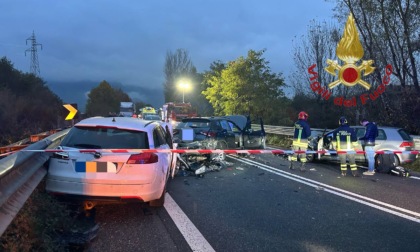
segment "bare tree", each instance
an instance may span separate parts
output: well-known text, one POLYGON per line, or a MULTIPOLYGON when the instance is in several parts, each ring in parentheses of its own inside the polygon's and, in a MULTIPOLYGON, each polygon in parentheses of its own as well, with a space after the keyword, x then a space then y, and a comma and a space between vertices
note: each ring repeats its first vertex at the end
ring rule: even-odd
POLYGON ((176 86, 180 78, 189 78, 191 79, 196 71, 189 56, 188 51, 184 49, 177 49, 175 53, 173 53, 170 51, 167 52, 166 57, 164 69, 165 78, 164 89, 165 102, 177 101, 181 100, 181 95, 176 86))
POLYGON ((335 78, 323 70, 326 65, 327 59, 331 59, 335 58, 335 50, 340 36, 337 28, 324 22, 320 23, 312 20, 308 30, 308 34, 301 36, 299 40, 294 41, 294 56, 295 70, 290 77, 292 88, 295 94, 303 94, 318 100, 323 98, 310 86, 310 82, 318 82, 323 88, 327 88, 327 84, 335 78), (315 79, 313 74, 310 74, 308 70, 312 65, 312 72, 316 70, 317 74, 315 79))
POLYGON ((420 70, 418 66, 420 49, 418 45, 420 40, 420 22, 419 18, 420 12, 420 1, 416 0, 367 0, 363 1, 357 0, 345 0, 343 1, 338 1, 336 11, 338 17, 342 18, 351 12, 355 19, 370 58, 373 58, 378 66, 384 67, 388 64, 392 64, 393 68, 393 73, 403 88, 409 85, 414 86, 415 90, 420 94, 419 81, 418 77, 420 70))
MULTIPOLYGON (((350 13, 354 16, 358 28, 368 57, 374 60, 377 68, 383 70, 387 64, 391 64, 393 72, 392 81, 387 92, 380 96, 381 105, 382 111, 372 109, 371 114, 379 116, 381 120, 391 125, 401 123, 405 125, 417 125, 415 126, 410 126, 412 131, 418 131, 420 127, 420 122, 412 123, 413 119, 411 115, 416 111, 420 110, 419 104, 419 100, 420 89, 419 85, 420 33, 420 1, 416 0, 345 0, 341 1, 336 1, 337 5, 335 11, 338 18, 343 19, 350 13)), ((382 81, 381 71, 375 71, 374 78, 375 85, 380 85, 382 81)))

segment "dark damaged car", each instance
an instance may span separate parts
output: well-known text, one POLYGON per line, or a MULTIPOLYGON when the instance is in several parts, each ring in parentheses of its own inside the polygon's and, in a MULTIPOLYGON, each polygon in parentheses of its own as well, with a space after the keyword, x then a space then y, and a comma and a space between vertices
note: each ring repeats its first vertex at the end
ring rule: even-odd
POLYGON ((209 117, 196 117, 183 119, 174 129, 174 142, 178 144, 178 149, 210 149, 214 150, 219 149, 264 149, 266 137, 262 120, 260 118, 258 125, 259 125, 258 129, 253 129, 250 118, 242 115, 233 115, 231 116, 209 117))

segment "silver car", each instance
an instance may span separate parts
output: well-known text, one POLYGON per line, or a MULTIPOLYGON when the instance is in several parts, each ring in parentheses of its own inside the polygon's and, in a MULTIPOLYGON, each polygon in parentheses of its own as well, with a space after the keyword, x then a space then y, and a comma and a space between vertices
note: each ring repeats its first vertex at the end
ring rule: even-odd
MULTIPOLYGON (((390 151, 394 152, 394 166, 398 166, 404 164, 411 163, 416 160, 416 154, 404 153, 400 153, 406 151, 411 151, 415 150, 415 145, 413 139, 404 129, 392 127, 378 126, 378 137, 376 138, 374 150, 377 151, 390 151)), ((332 131, 330 131, 317 139, 315 145, 317 151, 335 151, 336 149, 335 143, 332 138, 332 131)), ((316 157, 317 160, 334 160, 338 161, 338 155, 330 153, 318 153, 316 157)), ((365 127, 361 126, 350 126, 355 130, 358 139, 364 136, 365 132, 365 127)), ((356 154, 356 161, 366 163, 367 161, 364 154, 356 154)), ((381 154, 375 154, 375 165, 376 167, 381 160, 377 157, 381 154)), ((363 150, 361 140, 355 150, 363 150)))

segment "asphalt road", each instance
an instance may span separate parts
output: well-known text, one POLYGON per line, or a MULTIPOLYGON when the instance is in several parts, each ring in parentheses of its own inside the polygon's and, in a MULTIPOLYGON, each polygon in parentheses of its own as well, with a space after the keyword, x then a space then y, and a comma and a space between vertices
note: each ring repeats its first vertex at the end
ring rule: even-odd
POLYGON ((169 181, 167 203, 164 208, 150 208, 143 204, 111 205, 97 207, 95 218, 100 227, 98 236, 90 246, 89 251, 190 251, 194 250, 221 251, 420 251, 420 179, 403 178, 385 174, 377 174, 373 176, 341 177, 338 164, 318 163, 308 164, 306 172, 288 170, 288 161, 272 155, 259 155, 252 158, 229 157, 230 166, 220 171, 208 173, 203 178, 178 176, 169 181), (168 202, 170 196, 191 223, 184 227, 171 217, 172 208, 168 202), (201 236, 208 246, 198 250, 189 235, 201 236), (198 231, 194 230, 189 225, 193 225, 198 231))

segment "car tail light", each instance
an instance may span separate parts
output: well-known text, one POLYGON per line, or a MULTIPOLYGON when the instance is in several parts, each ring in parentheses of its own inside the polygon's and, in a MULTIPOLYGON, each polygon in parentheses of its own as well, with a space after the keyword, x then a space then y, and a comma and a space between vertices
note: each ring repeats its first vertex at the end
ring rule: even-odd
POLYGON ((216 132, 210 131, 206 132, 202 131, 204 132, 200 132, 201 134, 206 136, 209 137, 216 137, 216 132))
POLYGON ((138 154, 135 154, 131 155, 127 162, 127 164, 146 164, 157 163, 158 161, 158 156, 154 153, 142 153, 138 154))
POLYGON ((403 148, 406 147, 414 147, 414 143, 413 142, 403 141, 399 147, 403 148))

